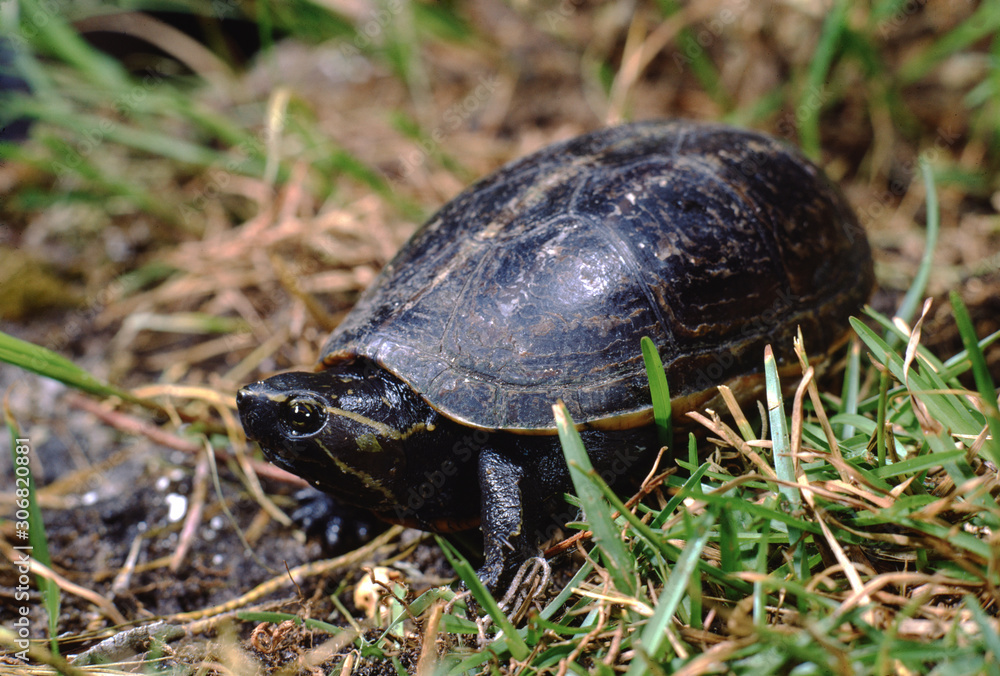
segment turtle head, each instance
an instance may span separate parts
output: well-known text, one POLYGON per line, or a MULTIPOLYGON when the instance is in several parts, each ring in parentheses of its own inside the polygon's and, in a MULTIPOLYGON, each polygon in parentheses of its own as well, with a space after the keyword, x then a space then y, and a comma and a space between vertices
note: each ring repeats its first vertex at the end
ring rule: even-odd
POLYGON ((406 465, 405 443, 407 438, 427 428, 429 407, 407 386, 384 370, 367 363, 349 362, 316 373, 290 372, 248 385, 238 392, 237 401, 241 421, 248 437, 259 442, 269 460, 347 503, 375 509, 395 503, 406 465))

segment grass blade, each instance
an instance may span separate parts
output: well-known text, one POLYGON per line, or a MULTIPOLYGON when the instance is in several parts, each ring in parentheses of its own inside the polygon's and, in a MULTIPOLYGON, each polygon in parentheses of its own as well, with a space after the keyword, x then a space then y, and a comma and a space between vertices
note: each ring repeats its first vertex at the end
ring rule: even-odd
POLYGON ((940 393, 921 397, 932 416, 955 433, 977 435, 982 428, 982 423, 969 411, 962 398, 950 392, 948 384, 931 368, 917 370, 911 368, 908 374, 904 374, 902 357, 889 346, 886 341, 856 318, 851 318, 850 323, 873 356, 874 362, 887 365, 890 373, 898 382, 907 382, 910 389, 916 392, 928 393, 935 392, 940 393))
POLYGON ((641 340, 641 347, 650 388, 655 423, 657 427, 657 433, 661 445, 672 448, 673 435, 672 422, 672 408, 669 388, 662 362, 655 344, 649 337, 644 336, 641 340))
POLYGON ((807 85, 804 90, 798 108, 803 114, 799 128, 801 145, 806 155, 815 160, 820 155, 819 120, 822 107, 813 104, 810 100, 827 85, 829 71, 843 34, 847 26, 847 10, 850 3, 845 0, 838 0, 830 13, 826 17, 816 50, 810 62, 807 78, 807 85))
MULTIPOLYGON (((699 534, 687 543, 678 560, 669 579, 661 591, 654 614, 648 621, 636 646, 651 661, 660 660, 663 651, 668 644, 666 628, 675 614, 698 564, 715 522, 715 513, 709 512, 700 518, 692 531, 699 534)), ((630 676, 647 673, 647 661, 641 659, 633 659, 627 673, 630 676)))
POLYGON ((957 293, 952 290, 950 297, 956 322, 962 339, 972 365, 974 380, 986 411, 986 419, 992 439, 983 444, 983 450, 989 454, 993 462, 1000 464, 1000 413, 997 408, 997 393, 984 356, 979 347, 973 323, 965 305, 957 293))
POLYGON ((964 604, 972 616, 974 622, 979 626, 984 645, 988 652, 992 654, 992 661, 988 664, 989 669, 986 673, 990 676, 1000 676, 1000 635, 980 605, 975 602, 974 597, 968 595, 964 600, 964 604))
POLYGON ((435 536, 439 546, 458 575, 468 587, 474 598, 502 631, 512 656, 518 660, 523 660, 529 653, 527 646, 515 627, 501 610, 493 597, 479 579, 474 570, 456 548, 440 536, 435 536))
POLYGON ((577 430, 564 403, 560 402, 553 407, 558 432, 575 490, 584 512, 584 518, 593 532, 596 545, 601 551, 607 563, 607 569, 619 590, 630 595, 636 594, 635 580, 625 572, 626 562, 632 559, 622 541, 620 529, 611 517, 612 510, 590 477, 597 476, 577 430))
MULTIPOLYGON (((699 33, 691 27, 685 26, 678 32, 677 41, 680 49, 679 56, 683 65, 688 65, 704 89, 721 108, 726 111, 732 111, 734 107, 731 97, 726 87, 722 86, 722 79, 718 69, 702 44, 699 43, 699 33)), ((680 11, 680 4, 674 0, 663 0, 661 4, 664 16, 670 17, 680 11)))
MULTIPOLYGON (((910 323, 923 297, 933 265, 933 256, 936 246, 940 229, 940 218, 936 188, 931 168, 925 156, 921 155, 919 165, 923 176, 926 193, 926 204, 927 218, 925 247, 917 273, 913 281, 904 297, 896 314, 906 323, 910 323)), ((894 345, 896 340, 890 337, 889 344, 894 345)))
POLYGON ((1000 5, 990 2, 984 2, 976 12, 946 34, 931 42, 927 49, 917 51, 914 57, 904 64, 899 73, 900 83, 909 84, 922 78, 943 60, 965 49, 975 42, 993 34, 1000 28, 1000 5))
MULTIPOLYGON (((769 344, 765 349, 764 363, 768 416, 773 447, 773 461, 778 478, 794 485, 797 481, 790 445, 788 428, 783 405, 781 388, 775 359, 769 344)), ((798 527, 788 524, 787 529, 789 546, 792 550, 797 574, 804 580, 808 575, 807 564, 803 543, 803 534, 798 527)), ((802 497, 797 489, 784 485, 778 485, 778 492, 788 504, 788 511, 793 514, 799 511, 802 497)))
POLYGON ((128 85, 127 76, 121 64, 99 50, 93 49, 62 15, 62 12, 53 12, 46 4, 36 0, 23 0, 21 13, 23 20, 19 33, 23 35, 36 35, 32 39, 33 46, 70 64, 91 82, 118 88, 124 91, 128 85), (44 20, 30 19, 43 16, 44 20))
MULTIPOLYGON (((858 399, 860 391, 861 373, 860 355, 861 356, 860 341, 855 337, 851 341, 848 351, 842 394, 842 412, 851 415, 858 414, 858 399)), ((843 424, 835 427, 841 439, 847 439, 854 435, 855 427, 850 424, 843 424)))
POLYGON ((69 360, 48 349, 0 332, 0 360, 46 377, 54 379, 78 390, 105 397, 118 397, 124 400, 153 408, 158 407, 127 392, 99 380, 69 360))

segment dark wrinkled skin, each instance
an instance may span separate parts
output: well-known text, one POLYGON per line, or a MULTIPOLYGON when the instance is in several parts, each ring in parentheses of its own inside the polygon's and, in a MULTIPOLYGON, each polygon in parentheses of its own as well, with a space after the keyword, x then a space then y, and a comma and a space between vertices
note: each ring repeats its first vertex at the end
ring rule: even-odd
MULTIPOLYGON (((443 417, 401 381, 362 359, 315 374, 285 373, 241 389, 237 401, 246 434, 259 442, 272 463, 299 475, 341 503, 360 507, 382 520, 438 532, 454 532, 483 524, 486 561, 477 574, 492 589, 500 589, 521 562, 538 553, 538 545, 574 516, 561 496, 573 488, 556 435, 529 436, 499 431, 474 430, 443 417), (306 402, 326 411, 306 434, 288 424, 290 402, 306 402), (328 410, 343 407, 356 414, 354 419, 328 410), (349 470, 340 469, 327 452, 332 451, 349 470), (412 430, 404 439, 396 438, 396 430, 412 430), (358 416, 369 419, 372 424, 359 424, 358 416), (359 445, 355 440, 367 434, 367 440, 359 445)), ((655 446, 655 431, 649 427, 617 432, 582 431, 594 468, 615 488, 626 491, 649 466, 644 454, 655 446)), ((296 516, 306 530, 324 534, 327 544, 339 548, 357 544, 358 537, 338 503, 312 497, 296 516)))
POLYGON ((735 381, 748 396, 743 377, 759 372, 764 344, 773 343, 779 362, 791 359, 792 338, 800 328, 811 354, 823 355, 844 338, 848 317, 869 297, 874 281, 868 242, 846 202, 821 173, 792 149, 764 135, 714 125, 662 122, 629 125, 586 135, 514 162, 462 193, 421 228, 380 275, 324 346, 321 372, 284 374, 243 389, 238 407, 248 436, 259 441, 270 459, 344 502, 364 508, 385 519, 443 532, 482 521, 487 559, 479 575, 496 592, 557 521, 570 517, 559 496, 571 487, 554 428, 551 405, 561 398, 579 424, 596 467, 623 490, 648 467, 657 445, 650 428, 650 400, 639 345, 641 336, 651 336, 660 351, 679 414, 703 401, 712 385, 735 381), (288 408, 288 394, 311 398, 323 415, 309 415, 308 407, 288 408), (643 448, 646 457, 621 457, 625 448, 643 448), (296 433, 288 423, 297 420, 310 434, 296 433))

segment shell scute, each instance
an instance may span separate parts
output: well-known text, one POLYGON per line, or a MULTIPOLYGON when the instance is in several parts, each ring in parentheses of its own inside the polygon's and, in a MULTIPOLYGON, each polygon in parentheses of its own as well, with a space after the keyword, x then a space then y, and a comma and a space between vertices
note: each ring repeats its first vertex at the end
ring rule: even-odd
POLYGON ((658 345, 674 395, 686 396, 757 368, 764 343, 790 346, 796 327, 802 327, 808 346, 823 350, 846 330, 846 318, 868 298, 873 282, 870 252, 855 217, 839 193, 811 163, 769 136, 719 126, 676 121, 631 124, 578 137, 510 164, 476 184, 440 210, 395 257, 324 346, 326 363, 358 356, 369 358, 405 381, 443 414, 470 425, 495 429, 552 430, 551 403, 562 398, 577 422, 639 419, 651 404, 638 341, 648 335, 658 345))

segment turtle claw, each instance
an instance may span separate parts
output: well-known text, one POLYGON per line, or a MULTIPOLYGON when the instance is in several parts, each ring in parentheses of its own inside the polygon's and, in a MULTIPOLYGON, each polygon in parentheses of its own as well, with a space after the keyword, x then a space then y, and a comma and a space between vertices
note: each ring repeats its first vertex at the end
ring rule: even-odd
MULTIPOLYGON (((516 625, 522 621, 535 600, 546 591, 551 580, 551 566, 543 556, 534 556, 523 561, 510 582, 503 597, 497 604, 501 611, 516 625)), ((492 621, 488 615, 483 615, 478 603, 470 596, 467 600, 470 611, 480 629, 481 636, 485 636, 485 628, 492 621)), ((495 591, 496 580, 491 579, 488 583, 486 577, 491 571, 485 571, 485 567, 476 573, 491 591, 495 591)))
POLYGON ((499 607, 506 613, 512 622, 517 623, 525 616, 533 601, 546 590, 551 580, 551 566, 543 556, 535 556, 524 561, 518 569, 503 598, 499 603, 499 607))

